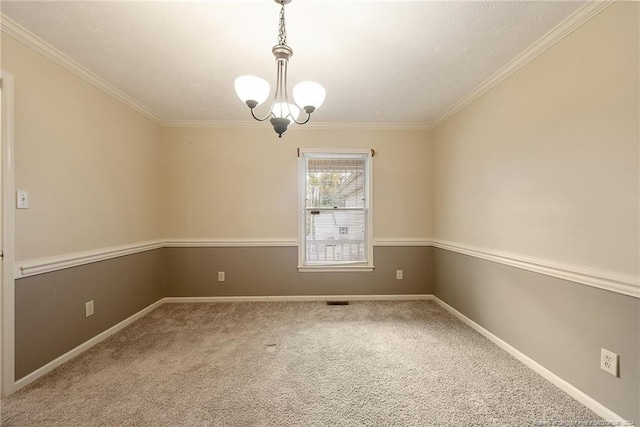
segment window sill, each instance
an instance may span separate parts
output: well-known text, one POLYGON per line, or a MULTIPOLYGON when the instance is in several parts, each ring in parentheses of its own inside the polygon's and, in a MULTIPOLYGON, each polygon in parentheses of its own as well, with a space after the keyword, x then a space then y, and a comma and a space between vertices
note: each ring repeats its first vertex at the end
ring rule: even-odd
POLYGON ((372 272, 375 267, 367 265, 325 265, 310 265, 306 266, 298 266, 297 268, 299 272, 372 272))

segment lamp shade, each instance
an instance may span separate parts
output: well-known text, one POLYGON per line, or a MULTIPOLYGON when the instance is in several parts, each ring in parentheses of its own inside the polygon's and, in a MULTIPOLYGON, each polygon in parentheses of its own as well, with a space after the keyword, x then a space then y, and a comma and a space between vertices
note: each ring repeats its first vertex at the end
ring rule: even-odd
POLYGON ((326 92, 323 86, 315 82, 309 81, 304 81, 295 85, 293 89, 293 97, 298 106, 303 108, 309 106, 313 107, 317 109, 323 104, 326 96, 326 92))
POLYGON ((268 82, 261 78, 254 76, 246 75, 236 78, 234 84, 237 95, 244 102, 250 100, 255 101, 259 104, 263 103, 269 95, 270 89, 268 82))
POLYGON ((276 103, 272 110, 273 115, 277 118, 288 118, 297 119, 300 113, 300 109, 296 105, 289 103, 290 104, 282 103, 276 103))

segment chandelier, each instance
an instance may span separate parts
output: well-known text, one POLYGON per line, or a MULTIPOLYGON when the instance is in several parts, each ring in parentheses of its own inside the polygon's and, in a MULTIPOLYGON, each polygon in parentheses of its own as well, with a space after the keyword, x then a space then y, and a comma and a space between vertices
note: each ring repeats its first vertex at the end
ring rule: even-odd
POLYGON ((275 58, 277 71, 275 95, 268 114, 261 118, 255 115, 255 108, 268 98, 270 91, 269 83, 260 77, 246 75, 239 77, 235 80, 235 90, 240 99, 247 104, 254 119, 261 121, 269 119, 276 133, 281 137, 287 130, 292 121, 300 125, 308 123, 311 115, 324 101, 326 94, 324 87, 317 83, 309 81, 299 82, 293 89, 293 97, 295 104, 290 102, 287 89, 287 70, 288 62, 294 52, 287 44, 286 40, 285 13, 285 4, 291 3, 291 0, 273 0, 281 6, 279 22, 278 44, 271 49, 275 58), (300 107, 306 112, 306 117, 299 121, 300 107))

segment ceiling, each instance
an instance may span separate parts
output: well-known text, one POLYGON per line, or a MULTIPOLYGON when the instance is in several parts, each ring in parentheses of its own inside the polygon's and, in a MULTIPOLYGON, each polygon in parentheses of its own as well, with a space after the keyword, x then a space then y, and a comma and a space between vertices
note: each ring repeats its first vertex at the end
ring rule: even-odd
MULTIPOLYGON (((582 6, 586 2, 561 1, 401 1, 293 0, 286 8, 288 44, 294 51, 289 67, 289 87, 302 80, 314 80, 326 87, 326 103, 314 113, 313 122, 431 125, 449 108, 582 6)), ((0 6, 2 13, 124 93, 165 122, 183 121, 233 122, 252 121, 248 109, 235 95, 233 83, 237 75, 252 74, 263 77, 274 86, 276 69, 270 47, 276 44, 279 6, 272 0, 194 1, 68 1, 3 1, 0 6)), ((257 108, 260 115, 267 107, 257 108)))

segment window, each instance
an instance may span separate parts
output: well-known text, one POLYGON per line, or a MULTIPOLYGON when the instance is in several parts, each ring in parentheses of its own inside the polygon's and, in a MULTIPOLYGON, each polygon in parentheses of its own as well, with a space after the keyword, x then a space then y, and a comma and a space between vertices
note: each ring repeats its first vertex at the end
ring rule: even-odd
POLYGON ((312 150, 300 150, 300 208, 299 271, 356 270, 372 271, 373 267, 372 254, 371 221, 372 215, 370 202, 372 165, 371 154, 368 150, 334 150, 330 151, 312 150))

